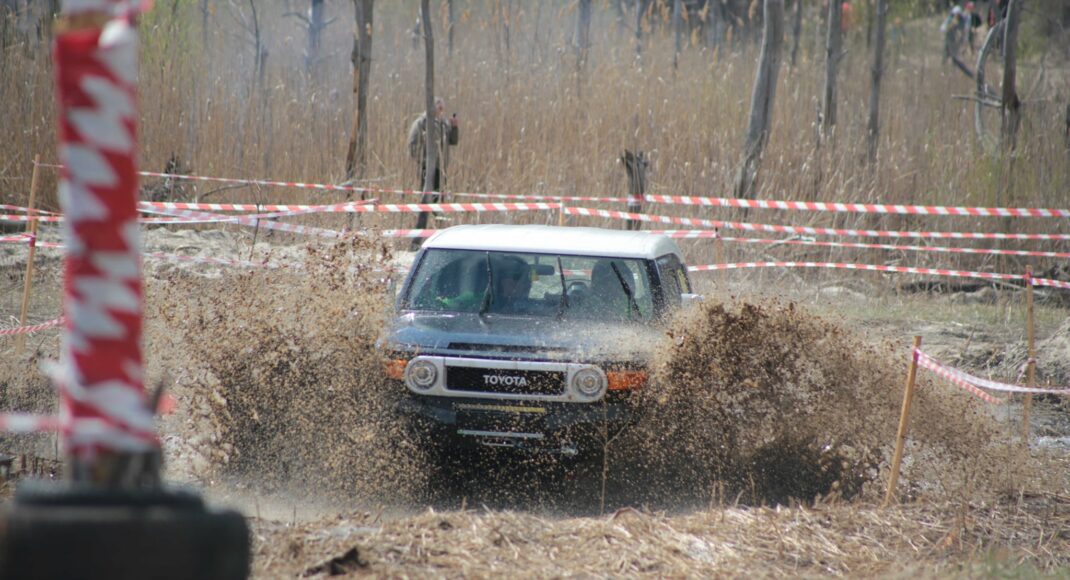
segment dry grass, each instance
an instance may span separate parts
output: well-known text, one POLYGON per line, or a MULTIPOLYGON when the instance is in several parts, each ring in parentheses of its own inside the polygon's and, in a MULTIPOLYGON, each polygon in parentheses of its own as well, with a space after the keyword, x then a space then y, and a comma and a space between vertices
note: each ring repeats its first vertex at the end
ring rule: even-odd
MULTIPOLYGON (((729 191, 742 140, 757 50, 746 44, 714 54, 698 45, 684 51, 678 73, 671 70, 670 34, 659 24, 652 24, 641 66, 637 66, 630 38, 618 36, 607 7, 595 12, 593 49, 586 80, 577 81, 570 43, 573 10, 541 3, 508 3, 509 45, 492 3, 466 4, 460 14, 454 55, 448 58, 438 18, 438 90, 462 119, 462 142, 453 155, 448 190, 522 193, 619 194, 625 190, 625 174, 615 161, 623 148, 641 148, 653 154, 651 192, 722 196, 729 191)), ((851 35, 841 80, 841 113, 835 141, 815 148, 814 128, 822 71, 815 12, 807 13, 799 65, 782 71, 773 133, 763 166, 758 197, 869 202, 1059 206, 1068 183, 1059 95, 1066 92, 1065 62, 1049 58, 1046 76, 1027 105, 1021 150, 1009 182, 1000 163, 983 154, 972 135, 972 109, 950 95, 969 93, 969 80, 939 59, 939 36, 931 20, 908 21, 891 42, 885 92, 880 164, 870 168, 862 162, 868 75, 867 51, 861 33, 851 35)), ((328 16, 339 18, 326 32, 322 62, 314 75, 305 74, 302 62, 304 32, 279 4, 262 4, 259 14, 269 55, 262 84, 255 79, 249 35, 238 26, 239 11, 222 2, 209 2, 215 12, 203 30, 196 3, 162 3, 143 20, 141 141, 143 166, 158 171, 173 154, 193 173, 330 182, 341 180, 351 112, 349 64, 351 7, 344 3, 328 4, 328 16)), ((370 164, 365 174, 372 185, 412 187, 416 182, 415 167, 404 151, 404 131, 422 106, 422 51, 413 49, 409 31, 417 10, 414 2, 377 5, 369 122, 370 164)), ((32 153, 54 151, 49 65, 43 45, 31 38, 7 46, 1 59, 0 108, 14 138, 0 144, 0 201, 24 201, 32 153)), ((1043 219, 1007 223, 997 220, 844 217, 757 211, 746 216, 752 221, 968 230, 1063 231, 1064 225, 1043 219)), ((338 195, 288 190, 217 190, 212 186, 189 186, 178 194, 215 200, 326 200, 338 195)), ((1022 265, 960 256, 892 256, 874 251, 870 259, 914 265, 962 265, 1020 271, 1022 265)), ((859 256, 842 250, 792 250, 794 256, 815 258, 859 256)), ((658 213, 732 216, 732 212, 660 206, 658 213)), ((454 221, 544 219, 525 215, 453 216, 454 221)), ((365 217, 365 224, 410 225, 412 216, 365 217)), ((710 258, 707 243, 689 242, 694 263, 710 258)), ((731 247, 729 257, 755 252, 731 247)))
POLYGON ((1070 521, 1070 497, 1047 494, 987 503, 916 504, 884 510, 865 505, 821 504, 812 507, 772 508, 719 507, 681 516, 625 509, 601 518, 547 518, 524 513, 436 512, 384 521, 370 514, 350 514, 294 526, 254 519, 255 573, 258 578, 300 574, 355 549, 357 557, 336 563, 342 571, 383 576, 492 577, 508 574, 536 578, 571 576, 687 577, 708 576, 790 577, 807 576, 979 577, 998 573, 1065 574, 1069 565, 1066 529, 1070 521))

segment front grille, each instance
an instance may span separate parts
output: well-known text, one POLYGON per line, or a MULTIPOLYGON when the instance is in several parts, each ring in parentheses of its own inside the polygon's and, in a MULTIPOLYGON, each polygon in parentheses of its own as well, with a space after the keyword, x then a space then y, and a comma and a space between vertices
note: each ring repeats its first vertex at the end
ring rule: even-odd
POLYGON ((446 389, 454 391, 530 395, 562 395, 565 389, 565 373, 561 371, 545 371, 515 370, 452 366, 446 368, 446 389))
POLYGON ((563 347, 524 345, 507 345, 495 344, 473 343, 454 342, 449 344, 448 348, 452 350, 488 352, 507 353, 565 353, 570 351, 570 349, 563 347))

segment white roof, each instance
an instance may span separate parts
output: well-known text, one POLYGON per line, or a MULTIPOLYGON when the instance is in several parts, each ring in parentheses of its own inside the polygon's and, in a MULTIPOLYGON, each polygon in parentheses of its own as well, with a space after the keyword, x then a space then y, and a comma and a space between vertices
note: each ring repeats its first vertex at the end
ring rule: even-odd
POLYGON ((641 232, 582 227, 564 227, 537 225, 460 225, 437 232, 424 243, 423 248, 434 248, 538 253, 606 257, 653 259, 670 253, 682 256, 675 242, 666 236, 650 234, 641 232))

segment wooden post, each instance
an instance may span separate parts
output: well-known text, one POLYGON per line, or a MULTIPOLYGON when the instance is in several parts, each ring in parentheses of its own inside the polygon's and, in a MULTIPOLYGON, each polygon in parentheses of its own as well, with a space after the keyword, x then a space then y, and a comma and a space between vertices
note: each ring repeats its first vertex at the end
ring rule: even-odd
POLYGON ((724 263, 724 255, 723 242, 720 236, 718 230, 718 234, 714 241, 715 263, 720 264, 724 263))
POLYGON ((912 401, 916 380, 917 363, 918 359, 917 351, 920 347, 922 341, 921 336, 915 336, 911 353, 911 357, 897 435, 896 447, 893 456, 887 492, 882 507, 886 507, 892 502, 897 484, 902 456, 906 438, 912 401))
MULTIPOLYGON (((40 153, 34 156, 34 166, 32 172, 29 197, 27 233, 31 235, 24 282, 24 288, 21 305, 19 327, 26 326, 34 270, 34 262, 36 246, 36 237, 38 221, 34 217, 35 200, 39 175, 40 153)), ((17 334, 16 339, 15 355, 19 356, 24 352, 26 334, 17 334)))
MULTIPOLYGON (((1027 386, 1031 388, 1035 387, 1035 359, 1036 355, 1035 344, 1035 336, 1033 286, 1032 267, 1027 265, 1025 277, 1026 281, 1027 332, 1028 355, 1027 364, 1027 386)), ((1022 421, 1022 439, 1028 448, 1030 438, 1030 415, 1032 403, 1032 394, 1026 393, 1023 400, 1022 421)))
POLYGON ((565 200, 563 196, 559 199, 560 205, 558 217, 558 226, 565 226, 565 200))

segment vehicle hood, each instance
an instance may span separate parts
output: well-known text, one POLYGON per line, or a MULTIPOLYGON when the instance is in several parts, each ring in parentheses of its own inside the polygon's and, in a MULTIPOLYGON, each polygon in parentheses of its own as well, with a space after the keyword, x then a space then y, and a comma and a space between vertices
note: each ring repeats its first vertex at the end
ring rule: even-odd
POLYGON ((649 362, 656 348, 666 335, 655 326, 646 326, 635 323, 610 323, 591 320, 577 320, 491 314, 481 317, 477 314, 404 312, 395 319, 384 340, 386 348, 393 350, 418 351, 424 354, 432 354, 536 360, 566 360, 578 362, 649 362))

